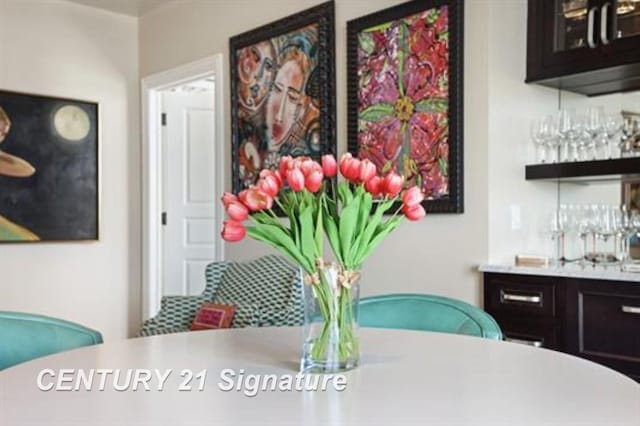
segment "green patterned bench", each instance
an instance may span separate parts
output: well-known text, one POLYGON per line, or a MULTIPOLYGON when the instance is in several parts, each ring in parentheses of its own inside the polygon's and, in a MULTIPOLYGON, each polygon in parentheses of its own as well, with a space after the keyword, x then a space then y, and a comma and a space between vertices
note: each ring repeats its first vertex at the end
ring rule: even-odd
POLYGON ((295 325, 303 325, 302 284, 299 268, 280 256, 269 255, 251 261, 243 262, 213 262, 206 266, 206 287, 202 294, 195 296, 164 296, 161 301, 161 308, 157 315, 143 323, 138 336, 146 336, 189 331, 194 317, 200 306, 205 303, 217 303, 232 304, 237 308, 231 328, 295 325))

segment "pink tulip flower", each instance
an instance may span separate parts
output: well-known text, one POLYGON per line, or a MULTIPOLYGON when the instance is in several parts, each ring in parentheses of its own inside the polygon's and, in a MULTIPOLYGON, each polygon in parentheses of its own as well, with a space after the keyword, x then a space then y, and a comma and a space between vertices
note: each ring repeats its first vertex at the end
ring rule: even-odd
POLYGON ((380 195, 383 181, 383 178, 382 178, 378 176, 373 176, 372 178, 368 180, 364 183, 365 189, 368 192, 374 197, 380 195))
POLYGON ((424 199, 424 195, 420 189, 415 185, 404 192, 402 196, 402 200, 405 205, 411 207, 420 204, 424 199))
POLYGON ((321 159, 323 172, 326 177, 331 178, 337 175, 337 164, 336 160, 334 156, 329 154, 330 155, 324 155, 321 159))
POLYGON ((381 186, 381 192, 385 193, 388 197, 393 197, 397 196, 400 192, 403 186, 404 182, 403 177, 394 172, 391 172, 385 177, 381 186))
POLYGON ((272 208, 273 202, 273 197, 253 185, 252 187, 239 193, 238 197, 241 202, 251 211, 259 211, 272 208))
POLYGON ((284 156, 280 158, 279 169, 279 173, 282 180, 283 182, 286 178, 286 173, 289 169, 289 165, 294 161, 293 157, 289 156, 284 156))
POLYGON ((278 184, 278 180, 275 176, 271 175, 267 175, 260 179, 257 184, 258 188, 272 197, 276 197, 280 190, 280 185, 278 184))
POLYGON ((339 164, 339 170, 343 177, 347 178, 347 166, 349 162, 353 159, 351 153, 346 153, 341 156, 339 164))
POLYGON ((226 210, 228 215, 232 220, 237 222, 241 222, 247 219, 249 215, 249 210, 245 205, 238 201, 233 201, 226 206, 226 210))
POLYGON ((342 158, 339 166, 341 174, 348 180, 353 183, 359 183, 361 167, 361 161, 358 159, 352 157, 351 154, 347 153, 342 158))
POLYGON ((307 158, 300 163, 300 167, 299 167, 303 174, 305 178, 309 177, 311 173, 319 169, 321 170, 321 166, 317 163, 311 159, 307 158))
POLYGON ((404 214, 409 220, 413 221, 417 221, 424 217, 427 214, 421 204, 417 204, 412 206, 404 205, 402 209, 404 214))
POLYGON ((240 241, 245 238, 246 234, 246 230, 242 223, 232 220, 223 222, 223 228, 221 233, 221 237, 226 241, 231 242, 235 242, 240 241))
POLYGON ((225 192, 222 197, 222 202, 225 208, 232 202, 234 202, 238 201, 238 197, 235 195, 231 193, 227 192, 225 192))
POLYGON ((287 182, 292 190, 296 192, 302 191, 305 187, 305 177, 302 171, 297 168, 288 171, 286 177, 287 175, 287 182))
POLYGON ((283 184, 283 181, 279 173, 273 170, 269 169, 264 169, 260 172, 259 176, 260 178, 273 177, 277 182, 278 187, 282 188, 283 184))
POLYGON ((305 185, 306 189, 312 193, 315 193, 319 191, 321 187, 323 182, 324 176, 321 170, 313 170, 310 174, 305 181, 305 185))
POLYGON ((365 182, 369 181, 372 177, 376 176, 377 170, 375 164, 368 160, 369 159, 365 159, 361 161, 359 173, 359 178, 361 182, 365 182))

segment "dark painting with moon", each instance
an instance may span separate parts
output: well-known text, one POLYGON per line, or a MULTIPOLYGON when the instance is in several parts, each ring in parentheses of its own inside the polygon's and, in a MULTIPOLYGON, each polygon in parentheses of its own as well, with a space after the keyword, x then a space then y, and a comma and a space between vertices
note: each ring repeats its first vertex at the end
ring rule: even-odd
POLYGON ((98 105, 95 103, 4 91, 0 91, 0 242, 64 241, 98 240, 98 105))
POLYGON ((280 157, 287 155, 317 158, 324 154, 333 153, 335 144, 334 129, 335 97, 333 79, 333 3, 327 3, 230 39, 232 100, 233 170, 233 190, 238 192, 254 184, 262 168, 277 168, 280 157))

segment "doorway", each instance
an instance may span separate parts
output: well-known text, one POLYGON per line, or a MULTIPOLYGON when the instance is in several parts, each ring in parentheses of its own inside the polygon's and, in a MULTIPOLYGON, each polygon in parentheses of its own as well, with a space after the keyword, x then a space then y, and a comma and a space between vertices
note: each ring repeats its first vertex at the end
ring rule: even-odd
POLYGON ((159 310, 161 297, 167 295, 193 295, 201 293, 205 285, 205 267, 209 262, 224 260, 224 247, 220 235, 222 213, 219 202, 224 186, 224 142, 222 92, 222 56, 212 57, 145 78, 142 82, 143 99, 143 156, 144 160, 143 179, 144 208, 143 227, 143 319, 151 318, 159 310))

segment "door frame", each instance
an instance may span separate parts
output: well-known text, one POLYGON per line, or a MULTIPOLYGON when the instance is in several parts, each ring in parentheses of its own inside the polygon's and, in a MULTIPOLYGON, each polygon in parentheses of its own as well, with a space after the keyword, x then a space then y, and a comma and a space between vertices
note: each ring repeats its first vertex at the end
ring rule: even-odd
MULTIPOLYGON (((224 123, 224 93, 223 54, 218 54, 145 77, 141 80, 142 133, 142 192, 143 196, 142 239, 143 243, 142 250, 143 265, 142 272, 142 320, 153 317, 159 310, 162 294, 162 247, 161 232, 162 192, 161 105, 161 91, 179 85, 209 77, 214 77, 214 91, 215 103, 214 110, 215 136, 216 144, 215 148, 216 164, 214 201, 222 196, 224 189, 225 164, 224 123)), ((214 202, 215 225, 214 234, 216 238, 213 261, 224 261, 224 241, 220 238, 222 213, 221 203, 214 202)))

